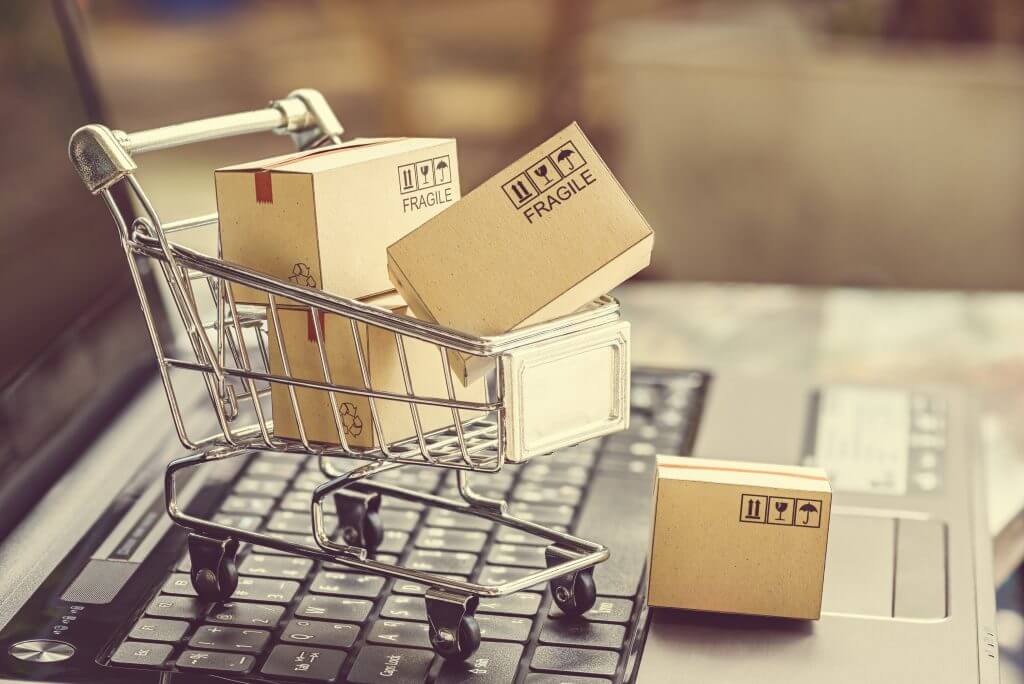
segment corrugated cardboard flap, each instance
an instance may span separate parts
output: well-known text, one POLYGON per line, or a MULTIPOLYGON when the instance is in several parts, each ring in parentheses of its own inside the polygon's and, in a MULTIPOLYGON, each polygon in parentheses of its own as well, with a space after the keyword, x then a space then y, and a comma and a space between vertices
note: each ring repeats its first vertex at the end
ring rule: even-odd
POLYGON ((685 480, 781 489, 799 489, 808 491, 831 492, 826 472, 821 468, 736 461, 724 461, 665 455, 657 455, 657 479, 685 480))

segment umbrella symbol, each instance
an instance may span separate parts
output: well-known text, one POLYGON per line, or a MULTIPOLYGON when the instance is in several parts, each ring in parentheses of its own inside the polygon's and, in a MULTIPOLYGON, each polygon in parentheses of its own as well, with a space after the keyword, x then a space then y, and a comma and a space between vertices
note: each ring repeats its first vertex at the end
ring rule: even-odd
POLYGON ((808 502, 800 506, 798 510, 805 513, 805 517, 802 524, 806 525, 809 524, 810 514, 816 514, 818 511, 817 507, 813 504, 808 502))
POLYGON ((569 167, 571 171, 575 168, 574 163, 570 158, 575 152, 571 149, 567 148, 560 151, 557 156, 557 162, 563 162, 568 161, 569 167))
POLYGON ((437 163, 436 167, 438 174, 439 179, 445 179, 445 171, 448 167, 448 165, 443 159, 437 163))

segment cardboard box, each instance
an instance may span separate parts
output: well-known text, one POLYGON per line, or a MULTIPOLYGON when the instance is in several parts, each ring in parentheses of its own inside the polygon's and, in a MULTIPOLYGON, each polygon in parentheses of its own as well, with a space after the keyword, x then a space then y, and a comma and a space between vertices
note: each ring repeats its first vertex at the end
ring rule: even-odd
MULTIPOLYGON (((308 309, 279 308, 278 312, 292 377, 325 382, 315 330, 308 309)), ((374 390, 406 394, 395 337, 392 331, 357 323, 359 337, 369 370, 370 384, 374 390)), ((324 314, 321 327, 333 383, 359 388, 364 385, 349 319, 333 314, 324 314)), ((444 398, 448 397, 439 347, 405 336, 403 340, 414 391, 418 396, 444 398)), ((295 388, 308 440, 335 445, 341 443, 327 392, 306 388, 295 388)), ((336 398, 349 446, 370 447, 378 445, 368 398, 337 392, 336 398)), ((377 414, 388 443, 416 435, 408 403, 377 399, 377 414)), ((271 390, 275 435, 299 439, 298 427, 287 386, 273 382, 271 390)), ((420 404, 419 411, 422 429, 426 432, 454 424, 451 409, 420 404)), ((401 315, 407 313, 405 303, 396 292, 362 300, 401 315)), ((481 381, 465 388, 454 382, 457 399, 486 402, 486 383, 481 381)), ((274 326, 271 321, 269 347, 271 374, 284 375, 274 326)), ((461 417, 464 421, 478 414, 462 410, 461 417)))
MULTIPOLYGON (((577 125, 573 123, 468 194, 462 199, 388 248, 389 277, 418 317, 476 335, 494 335, 571 313, 640 271, 649 263, 654 233, 577 125)), ((473 358, 452 354, 453 365, 464 382, 474 380, 490 366, 473 358)))
MULTIPOLYGON (((461 197, 455 140, 398 138, 357 140, 338 145, 217 169, 215 179, 223 259, 284 280, 351 298, 370 296, 393 290, 386 272, 386 247, 461 197)), ((238 303, 265 304, 267 295, 243 286, 232 286, 238 303)))
POLYGON ((647 603, 651 606, 817 620, 820 615, 832 493, 823 469, 666 456, 658 456, 647 603))

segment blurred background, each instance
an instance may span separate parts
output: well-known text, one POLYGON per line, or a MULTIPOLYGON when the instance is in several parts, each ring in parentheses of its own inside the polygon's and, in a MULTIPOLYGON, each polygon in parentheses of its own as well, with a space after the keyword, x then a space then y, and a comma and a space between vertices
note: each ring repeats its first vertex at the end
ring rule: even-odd
MULTIPOLYGON (((66 158, 66 142, 73 129, 91 119, 130 131, 262 106, 300 86, 322 90, 350 136, 440 136, 457 138, 464 193, 573 120, 579 121, 657 232, 653 263, 640 280, 1016 292, 1011 299, 970 299, 889 298, 886 319, 864 326, 884 309, 860 291, 823 316, 833 347, 870 352, 871 368, 846 363, 844 377, 884 376, 938 379, 979 384, 1020 417, 1024 363, 1019 341, 1024 332, 1024 93, 1024 4, 1019 0, 545 0, 403 1, 79 0, 77 66, 97 87, 82 91, 82 74, 67 74, 65 48, 50 2, 8 0, 0 4, 0 145, 0 293, 32 286, 37 298, 7 297, 0 346, 0 385, 34 361, 37 351, 58 333, 68 316, 123 285, 126 273, 110 219, 100 202, 88 199, 66 158), (95 271, 75 264, 109 262, 109 283, 89 282, 95 271), (913 363, 922 347, 933 351, 928 362, 913 363), (947 335, 955 324, 971 334, 947 335), (47 250, 58 239, 72 248, 47 250)), ((288 137, 254 136, 146 156, 138 174, 166 221, 214 211, 212 168, 290 150, 288 137)), ((723 350, 723 339, 744 339, 735 361, 751 364, 750 338, 776 335, 773 350, 787 348, 796 365, 811 365, 779 317, 788 290, 755 290, 747 301, 758 313, 756 329, 739 330, 711 289, 648 296, 645 284, 628 299, 635 305, 687 307, 695 322, 688 343, 705 333, 708 349, 723 350)), ((1024 616, 1000 626, 1008 651, 1006 681, 1024 680, 1024 616)), ((1012 457, 1020 461, 1024 427, 1009 421, 1012 457)), ((1019 603, 1024 581, 1009 587, 1019 603)), ((691 345, 679 358, 697 358, 691 345)))
MULTIPOLYGON (((227 0, 83 1, 91 62, 113 124, 130 130, 259 106, 302 85, 322 90, 351 136, 451 136, 458 139, 464 189, 472 188, 572 119, 580 121, 658 232, 654 261, 645 278, 974 289, 1016 289, 1024 285, 1024 192, 1024 5, 1017 0, 817 0, 782 2, 669 0, 453 1, 244 2, 227 0)), ((287 141, 258 136, 151 160, 143 168, 163 175, 150 184, 170 219, 212 208, 212 166, 287 149, 287 141)))

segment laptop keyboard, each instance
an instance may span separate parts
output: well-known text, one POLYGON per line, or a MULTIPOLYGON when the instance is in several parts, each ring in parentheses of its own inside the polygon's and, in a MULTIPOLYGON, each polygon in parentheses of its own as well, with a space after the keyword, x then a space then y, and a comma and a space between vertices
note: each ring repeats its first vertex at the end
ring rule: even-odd
MULTIPOLYGON (((173 570, 109 657, 109 665, 218 674, 237 680, 375 683, 522 682, 527 684, 622 681, 643 608, 644 573, 654 454, 691 452, 709 376, 697 371, 633 371, 630 430, 471 479, 477 492, 508 500, 513 514, 602 542, 611 548, 612 558, 594 569, 599 598, 583 618, 563 619, 544 585, 501 598, 481 599, 476 615, 484 641, 467 662, 445 662, 430 650, 422 585, 356 572, 339 564, 315 562, 254 544, 239 553, 239 584, 229 603, 201 604, 191 586, 187 554, 173 570)), ((502 583, 543 567, 546 540, 478 518, 384 497, 380 511, 386 534, 375 555, 380 560, 487 584, 502 583)), ((293 455, 255 454, 226 493, 215 519, 220 522, 312 546, 309 493, 324 480, 314 459, 305 464, 293 455)), ((434 468, 404 467, 380 474, 377 479, 456 498, 455 473, 434 468)))

